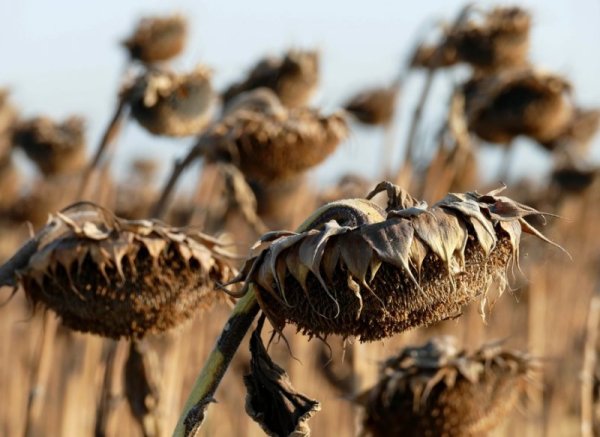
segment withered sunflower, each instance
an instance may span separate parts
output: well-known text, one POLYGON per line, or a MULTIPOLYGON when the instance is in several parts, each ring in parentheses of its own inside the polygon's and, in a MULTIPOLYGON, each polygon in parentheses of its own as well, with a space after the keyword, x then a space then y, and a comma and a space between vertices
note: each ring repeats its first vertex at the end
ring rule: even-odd
POLYGON ((89 332, 112 338, 127 337, 141 337, 149 333, 158 333, 176 326, 190 318, 202 308, 210 306, 222 293, 214 291, 215 284, 229 280, 232 272, 220 243, 207 235, 188 229, 174 228, 160 222, 147 220, 131 221, 118 218, 111 213, 91 203, 78 203, 65 209, 51 218, 46 226, 0 269, 15 271, 11 277, 4 276, 1 285, 21 285, 29 299, 35 304, 40 304, 56 312, 67 327, 78 331, 89 332))
POLYGON ((516 405, 528 382, 539 365, 526 354, 506 349, 499 343, 485 345, 472 354, 458 349, 452 336, 436 338, 421 346, 405 348, 399 355, 386 361, 382 367, 380 380, 375 386, 358 396, 357 400, 365 409, 363 435, 376 437, 393 435, 412 436, 447 436, 451 437, 484 435, 498 425, 516 405))
POLYGON ((184 17, 177 15, 163 17, 147 17, 140 20, 133 34, 121 43, 128 51, 131 58, 146 63, 150 64, 171 59, 181 53, 185 46, 187 35, 187 23, 184 17))
POLYGON ((557 75, 529 68, 504 71, 495 75, 473 79, 464 86, 466 116, 470 130, 483 140, 506 145, 519 135, 527 136, 541 144, 549 144, 567 130, 571 123, 574 115, 574 107, 571 95, 571 85, 563 78, 557 75))
POLYGON ((132 116, 140 125, 153 134, 176 137, 197 135, 207 126, 211 119, 215 98, 210 81, 210 72, 206 67, 198 66, 193 71, 183 74, 179 74, 166 70, 153 69, 139 76, 132 85, 123 89, 123 97, 130 106, 132 116))
POLYGON ((352 97, 343 107, 362 123, 369 125, 388 125, 394 117, 396 102, 399 91, 399 84, 393 84, 388 87, 378 87, 365 90, 352 97))
POLYGON ((232 161, 250 181, 269 183, 294 177, 325 160, 337 147, 340 142, 347 136, 348 130, 347 124, 342 114, 322 115, 319 111, 306 108, 289 109, 283 106, 275 94, 270 90, 263 88, 242 96, 229 108, 222 120, 210 127, 205 133, 200 143, 209 159, 232 161))
POLYGON ((290 50, 281 57, 268 57, 259 61, 252 69, 244 80, 232 85, 223 92, 223 100, 226 107, 235 97, 242 93, 263 87, 268 88, 275 92, 284 105, 290 107, 300 107, 306 105, 316 89, 319 79, 319 52, 311 50, 290 50))
POLYGON ((520 238, 523 231, 549 241, 525 221, 525 217, 541 215, 538 211, 499 195, 500 189, 483 195, 478 193, 450 194, 430 208, 389 183, 381 183, 369 194, 368 199, 383 190, 388 192, 389 204, 386 212, 367 199, 350 199, 331 203, 320 208, 295 232, 274 232, 264 235, 259 242, 260 252, 248 260, 237 279, 246 281, 242 293, 252 287, 261 308, 276 329, 281 330, 287 322, 295 324, 300 331, 311 336, 325 337, 331 334, 357 337, 362 341, 378 340, 415 327, 426 325, 457 315, 464 305, 479 297, 485 305, 486 291, 494 280, 505 281, 507 269, 511 262, 518 260, 520 238))
POLYGON ((496 71, 500 69, 524 66, 527 62, 529 46, 529 36, 531 24, 531 17, 528 11, 518 7, 501 7, 493 9, 484 15, 482 22, 477 22, 471 19, 465 21, 450 31, 444 44, 449 53, 455 52, 459 61, 471 64, 474 68, 485 72, 496 71))
POLYGON ((15 127, 12 136, 15 145, 23 149, 26 154, 36 165, 44 175, 52 175, 62 173, 72 173, 80 170, 84 167, 86 159, 85 154, 85 127, 84 120, 79 117, 71 117, 62 122, 56 122, 46 117, 38 117, 18 123, 15 127))

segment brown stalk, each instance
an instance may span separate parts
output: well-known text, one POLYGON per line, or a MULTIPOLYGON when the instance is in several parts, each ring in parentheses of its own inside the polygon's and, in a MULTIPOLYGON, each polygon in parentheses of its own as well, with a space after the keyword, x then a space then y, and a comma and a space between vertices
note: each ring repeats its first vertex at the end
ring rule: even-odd
MULTIPOLYGON (((434 76, 437 70, 442 64, 444 56, 444 51, 443 44, 439 44, 436 48, 431 61, 431 68, 428 67, 424 84, 416 106, 414 110, 405 147, 405 151, 403 163, 409 163, 414 156, 415 141, 417 133, 423 113, 433 82, 434 76)), ((467 17, 473 6, 469 4, 462 9, 451 28, 447 31, 448 33, 459 26, 467 17)))
POLYGON ((126 104, 126 99, 124 96, 120 96, 115 111, 111 120, 106 128, 93 158, 83 174, 82 180, 77 197, 77 199, 84 199, 88 197, 91 183, 94 178, 95 174, 103 156, 109 149, 111 145, 120 131, 125 114, 126 104))
POLYGON ((582 382, 581 389, 581 433, 582 437, 592 437, 594 434, 593 420, 594 398, 594 371, 597 360, 597 349, 598 331, 600 319, 600 297, 594 296, 591 301, 588 317, 584 350, 584 354, 583 367, 581 375, 582 382))

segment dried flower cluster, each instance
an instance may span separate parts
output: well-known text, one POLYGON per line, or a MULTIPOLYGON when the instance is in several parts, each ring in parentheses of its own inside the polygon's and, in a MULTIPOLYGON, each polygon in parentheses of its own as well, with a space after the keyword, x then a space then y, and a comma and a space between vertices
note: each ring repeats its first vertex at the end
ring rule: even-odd
POLYGON ((148 333, 158 333, 178 325, 196 314, 199 309, 208 307, 220 294, 214 290, 215 284, 227 281, 232 273, 220 244, 212 238, 198 232, 172 227, 153 221, 129 221, 117 218, 107 211, 89 203, 81 203, 70 207, 57 214, 34 238, 38 248, 16 272, 18 283, 22 285, 28 298, 35 304, 42 304, 56 312, 65 325, 75 330, 94 333, 109 337, 140 337, 148 333))
POLYGON ((513 409, 537 366, 536 362, 523 353, 506 349, 497 343, 484 346, 472 354, 456 348, 454 338, 442 337, 433 339, 423 346, 406 348, 397 356, 386 361, 382 368, 380 382, 357 398, 365 409, 364 425, 365 434, 373 437, 394 435, 411 436, 468 436, 483 435, 493 429, 513 409))
POLYGON ((267 247, 248 261, 238 279, 245 279, 245 288, 254 285, 263 311, 279 331, 289 322, 308 335, 321 337, 333 334, 358 337, 363 341, 377 340, 419 326, 427 325, 458 314, 462 306, 479 297, 485 302, 487 289, 495 278, 503 282, 510 262, 517 259, 522 230, 544 238, 523 219, 540 212, 499 195, 498 191, 482 195, 477 193, 451 194, 431 207, 416 201, 402 191, 388 183, 381 183, 369 197, 387 188, 390 198, 387 213, 368 200, 359 199, 334 202, 317 210, 304 224, 301 232, 275 232, 264 236, 259 243, 267 247))

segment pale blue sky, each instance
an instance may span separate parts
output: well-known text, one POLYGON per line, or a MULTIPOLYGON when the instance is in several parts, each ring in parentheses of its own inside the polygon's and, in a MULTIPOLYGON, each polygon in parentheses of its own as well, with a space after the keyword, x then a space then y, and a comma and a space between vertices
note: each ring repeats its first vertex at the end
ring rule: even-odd
MULTIPOLYGON (((200 61, 214 68, 214 80, 218 89, 238 77, 259 57, 267 53, 278 53, 291 46, 303 47, 318 46, 322 52, 322 83, 316 102, 332 109, 357 87, 390 79, 397 71, 419 32, 429 22, 437 18, 451 19, 464 2, 456 0, 404 1, 317 1, 287 2, 271 0, 237 1, 232 0, 206 1, 130 0, 126 1, 34 0, 0 1, 0 51, 2 58, 0 82, 13 88, 13 97, 26 115, 45 113, 58 117, 81 112, 88 120, 90 144, 95 145, 101 130, 109 117, 125 56, 117 43, 131 31, 133 25, 140 16, 178 10, 188 17, 191 27, 191 36, 187 50, 174 65, 179 68, 189 68, 200 61)), ((532 59, 546 68, 567 75, 575 84, 578 100, 587 105, 600 105, 600 0, 532 0, 518 3, 533 10, 532 59)), ((372 176, 377 170, 381 134, 358 129, 345 146, 315 172, 318 180, 330 182, 343 171, 360 171, 372 176)), ((183 148, 190 140, 176 142, 160 140, 150 137, 132 123, 118 142, 121 170, 131 156, 142 153, 168 161, 184 152, 183 148)), ((519 145, 519 157, 515 173, 525 173, 532 165, 541 170, 549 161, 531 145, 519 145)), ((407 82, 400 118, 405 126, 421 79, 416 77, 407 82)), ((432 99, 430 118, 434 122, 445 106, 445 86, 450 78, 440 79, 432 99)), ((600 143, 596 140, 594 154, 598 158, 600 143)), ((485 155, 492 159, 498 154, 489 150, 485 155)), ((436 124, 425 135, 433 135, 436 124)), ((485 1, 484 6, 499 3, 485 1)))

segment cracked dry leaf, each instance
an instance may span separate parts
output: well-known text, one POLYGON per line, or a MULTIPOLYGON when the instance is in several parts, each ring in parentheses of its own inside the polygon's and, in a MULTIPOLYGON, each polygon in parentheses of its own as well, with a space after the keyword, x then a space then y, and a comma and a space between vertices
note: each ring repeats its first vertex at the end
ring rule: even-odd
POLYGON ((252 356, 250 366, 250 373, 243 378, 248 392, 246 399, 246 411, 250 417, 258 423, 267 435, 275 437, 291 436, 296 437, 307 437, 311 435, 307 422, 316 412, 320 411, 320 403, 299 393, 293 388, 286 372, 271 360, 262 342, 260 335, 262 321, 252 335, 250 342, 250 349, 252 356))
POLYGON ((188 73, 179 74, 166 70, 153 69, 139 76, 131 86, 127 87, 122 91, 123 97, 129 104, 131 108, 131 114, 138 123, 152 134, 176 137, 197 135, 202 132, 211 120, 215 97, 210 80, 210 71, 201 65, 188 73))
POLYGON ((334 152, 341 141, 346 138, 349 129, 341 112, 325 116, 315 109, 303 108, 289 109, 283 106, 275 94, 270 90, 263 88, 241 96, 226 113, 223 119, 211 127, 203 136, 200 143, 205 148, 204 152, 211 160, 231 161, 251 182, 272 183, 292 178, 319 164, 334 152))
POLYGON ((147 17, 140 20, 135 29, 132 35, 121 43, 128 51, 131 58, 149 64, 168 60, 176 56, 181 53, 185 46, 187 35, 187 23, 185 17, 178 15, 163 17, 147 17))
POLYGON ((199 232, 183 228, 174 228, 160 222, 147 220, 133 221, 121 219, 93 203, 82 202, 73 205, 56 214, 41 231, 14 256, 18 259, 32 243, 38 248, 14 271, 18 284, 22 286, 28 298, 35 304, 41 304, 56 312, 66 326, 72 329, 114 338, 125 337, 141 337, 149 333, 158 333, 178 325, 209 306, 224 294, 214 290, 215 284, 226 282, 233 274, 227 260, 229 256, 215 239, 199 232))
POLYGON ((537 362, 524 353, 505 349, 498 342, 485 345, 474 353, 469 353, 456 347, 456 340, 452 337, 438 337, 421 346, 405 348, 400 354, 387 360, 383 365, 379 382, 374 386, 358 396, 356 401, 364 407, 364 435, 373 437, 393 435, 412 436, 434 435, 461 436, 482 435, 492 430, 507 416, 517 403, 527 384, 539 366, 537 362))
POLYGON ((485 307, 487 290, 494 280, 505 283, 507 270, 512 262, 517 262, 520 238, 523 231, 549 241, 527 223, 524 217, 542 214, 494 192, 483 195, 477 193, 451 194, 431 207, 412 198, 390 183, 381 183, 368 197, 385 190, 390 198, 386 212, 365 198, 333 202, 318 209, 301 227, 302 231, 295 233, 271 233, 260 242, 261 251, 247 262, 237 280, 244 281, 246 290, 252 282, 255 287, 260 306, 275 328, 280 331, 288 323, 295 324, 300 331, 310 336, 325 337, 331 334, 359 337, 361 341, 377 340, 415 327, 427 325, 452 317, 461 312, 463 306, 479 298, 485 307))

